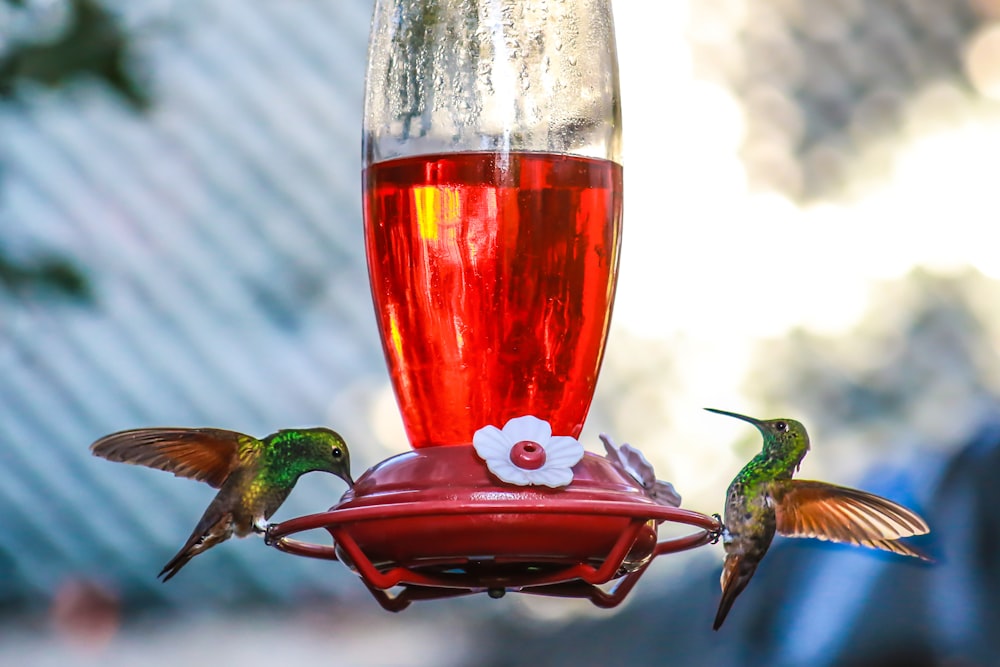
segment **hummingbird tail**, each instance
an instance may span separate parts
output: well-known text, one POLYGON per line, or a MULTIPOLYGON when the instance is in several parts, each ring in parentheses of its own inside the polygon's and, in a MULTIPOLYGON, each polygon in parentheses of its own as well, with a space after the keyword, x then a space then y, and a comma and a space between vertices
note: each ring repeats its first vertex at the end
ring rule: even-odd
POLYGON ((713 630, 719 630, 739 594, 746 588, 756 569, 757 564, 739 556, 727 556, 722 574, 722 595, 713 626, 713 630))
POLYGON ((168 581, 180 571, 191 559, 195 554, 189 549, 182 549, 165 565, 158 575, 164 583, 168 581))
POLYGON ((227 512, 217 517, 211 505, 187 541, 177 553, 163 568, 158 576, 165 582, 169 580, 195 556, 220 543, 230 538, 233 533, 233 516, 231 512, 227 512))

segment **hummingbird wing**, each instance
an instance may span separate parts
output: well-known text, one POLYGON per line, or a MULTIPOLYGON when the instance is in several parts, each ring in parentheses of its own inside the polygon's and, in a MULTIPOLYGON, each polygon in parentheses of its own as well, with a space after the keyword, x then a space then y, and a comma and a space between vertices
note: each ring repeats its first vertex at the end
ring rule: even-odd
POLYGON ((807 537, 874 548, 928 560, 922 553, 895 540, 929 532, 926 522, 914 512, 890 500, 867 492, 817 481, 797 480, 782 480, 772 483, 771 496, 774 501, 778 533, 789 537, 807 537))
POLYGON ((124 431, 105 436, 91 445, 92 454, 113 461, 141 465, 174 473, 178 476, 205 482, 216 488, 220 487, 238 463, 240 444, 253 438, 236 432, 209 428, 148 428, 124 431))

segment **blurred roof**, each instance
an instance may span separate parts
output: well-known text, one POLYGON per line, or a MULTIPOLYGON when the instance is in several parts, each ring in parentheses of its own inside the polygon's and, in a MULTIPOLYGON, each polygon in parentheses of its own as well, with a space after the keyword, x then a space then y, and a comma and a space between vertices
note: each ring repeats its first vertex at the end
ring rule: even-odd
MULTIPOLYGON (((370 1, 256 3, 204 0, 168 3, 116 3, 134 36, 152 94, 153 108, 141 115, 101 86, 77 86, 61 92, 28 91, 23 104, 0 106, 0 242, 13 257, 41 252, 63 255, 83 270, 94 296, 92 304, 73 304, 0 294, 0 489, 9 538, 0 545, 0 605, 47 599, 65 581, 81 578, 103 581, 126 599, 178 602, 196 590, 199 603, 332 589, 351 578, 343 569, 282 555, 258 542, 228 543, 199 558, 169 585, 161 586, 154 575, 185 539, 215 491, 202 484, 92 458, 88 443, 111 431, 152 425, 217 426, 262 435, 278 428, 330 423, 352 440, 364 440, 364 423, 333 424, 357 388, 381 381, 385 372, 368 298, 361 223, 358 144, 370 1)), ((344 485, 330 476, 306 476, 277 518, 324 510, 338 500, 344 485)))

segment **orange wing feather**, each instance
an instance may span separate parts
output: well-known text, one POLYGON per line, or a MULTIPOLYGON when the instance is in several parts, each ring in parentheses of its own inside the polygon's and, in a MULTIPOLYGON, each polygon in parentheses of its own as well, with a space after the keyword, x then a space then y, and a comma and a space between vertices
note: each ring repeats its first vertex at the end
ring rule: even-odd
POLYGON ((141 465, 174 473, 178 476, 205 482, 216 488, 221 486, 237 463, 241 439, 249 437, 236 432, 209 428, 148 428, 124 431, 105 436, 91 445, 92 454, 113 461, 141 465))
POLYGON ((808 537, 875 548, 927 560, 923 554, 895 540, 929 532, 926 522, 914 512, 885 498, 866 492, 816 481, 796 480, 783 480, 774 484, 771 494, 774 498, 778 533, 789 537, 808 537))

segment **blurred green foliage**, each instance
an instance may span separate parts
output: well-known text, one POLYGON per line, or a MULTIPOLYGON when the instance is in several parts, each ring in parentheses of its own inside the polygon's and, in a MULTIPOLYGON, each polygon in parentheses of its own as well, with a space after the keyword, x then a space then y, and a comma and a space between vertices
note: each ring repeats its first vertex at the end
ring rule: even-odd
POLYGON ((92 298, 89 282, 83 273, 74 263, 63 257, 52 255, 43 255, 26 262, 18 262, 4 254, 2 246, 0 246, 0 289, 22 296, 38 296, 43 297, 51 295, 69 297, 82 302, 90 302, 92 298))
MULTIPOLYGON (((91 78, 106 84, 132 106, 141 110, 149 105, 149 96, 131 69, 132 53, 128 34, 115 15, 96 0, 70 0, 70 17, 59 34, 53 39, 41 39, 32 35, 16 40, 0 58, 0 100, 16 97, 19 84, 23 82, 33 82, 56 88, 78 79, 91 78)), ((29 11, 24 0, 1 0, 23 12, 29 11)))
MULTIPOLYGON (((0 104, 15 104, 25 87, 42 86, 55 89, 77 82, 95 82, 106 86, 137 111, 145 110, 151 104, 148 92, 135 74, 133 48, 125 27, 109 9, 96 0, 68 0, 69 17, 56 35, 17 35, 0 54, 0 104)), ((14 259, 6 250, 0 235, 0 292, 36 297, 61 296, 83 301, 89 300, 92 295, 85 272, 68 258, 43 252, 27 260, 14 259)), ((27 0, 0 0, 15 14, 34 11, 27 0)))

